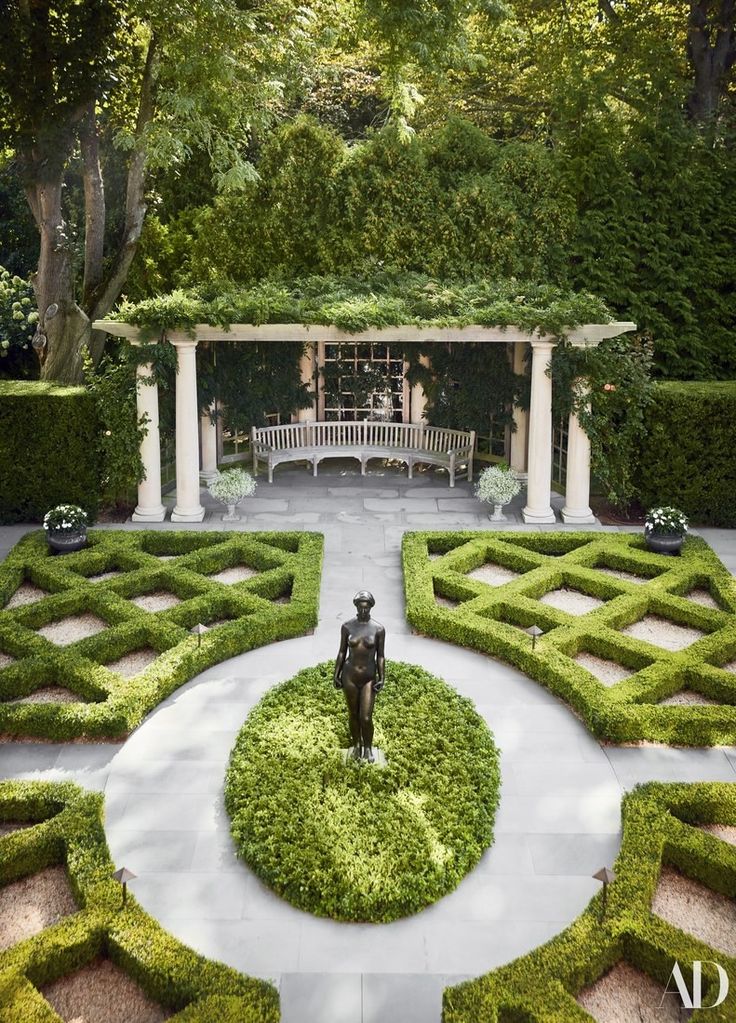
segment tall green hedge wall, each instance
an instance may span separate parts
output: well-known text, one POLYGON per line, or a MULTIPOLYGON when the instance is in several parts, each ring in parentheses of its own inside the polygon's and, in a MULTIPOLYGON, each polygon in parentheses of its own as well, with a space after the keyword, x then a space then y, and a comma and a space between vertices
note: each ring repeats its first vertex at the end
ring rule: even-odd
POLYGON ((647 433, 640 456, 640 500, 647 508, 659 504, 669 504, 680 508, 699 522, 722 527, 736 527, 736 381, 726 382, 664 382, 654 388, 654 398, 647 411, 647 433))
POLYGON ((94 519, 98 506, 100 483, 99 426, 95 400, 83 387, 62 387, 38 381, 9 381, 0 381, 0 523, 39 521, 50 508, 60 503, 80 504, 94 519))

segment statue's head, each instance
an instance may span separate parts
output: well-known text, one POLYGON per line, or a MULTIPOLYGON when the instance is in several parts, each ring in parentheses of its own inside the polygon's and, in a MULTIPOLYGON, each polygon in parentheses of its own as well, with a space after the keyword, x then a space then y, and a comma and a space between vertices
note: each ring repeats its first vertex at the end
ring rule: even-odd
POLYGON ((375 604, 375 600, 372 594, 366 590, 362 590, 357 593, 353 599, 353 603, 358 611, 369 612, 375 604))

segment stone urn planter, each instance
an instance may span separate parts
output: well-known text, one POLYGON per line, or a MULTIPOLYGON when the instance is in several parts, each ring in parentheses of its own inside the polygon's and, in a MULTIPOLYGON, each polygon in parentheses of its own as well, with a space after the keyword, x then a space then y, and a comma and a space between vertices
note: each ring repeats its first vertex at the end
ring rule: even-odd
POLYGON ((660 533, 653 531, 645 531, 645 542, 649 550, 659 553, 674 555, 679 555, 685 539, 684 535, 660 533))
POLYGON ((256 483, 252 476, 243 470, 235 468, 220 472, 208 483, 208 488, 211 495, 226 506, 227 512, 222 517, 222 521, 226 523, 232 523, 241 521, 241 517, 238 513, 238 506, 244 498, 252 495, 256 488, 256 483))
POLYGON ((688 528, 688 518, 678 509, 667 506, 662 506, 651 510, 646 517, 644 535, 647 548, 653 552, 677 556, 680 554, 688 528))
POLYGON ((87 515, 83 508, 73 505, 58 505, 45 515, 43 524, 49 549, 55 554, 71 553, 82 549, 87 546, 87 515))
POLYGON ((506 522, 506 517, 503 513, 503 507, 516 497, 522 489, 522 485, 508 466, 503 463, 499 463, 483 470, 476 485, 475 492, 478 499, 493 506, 493 511, 489 513, 488 517, 491 522, 506 522))

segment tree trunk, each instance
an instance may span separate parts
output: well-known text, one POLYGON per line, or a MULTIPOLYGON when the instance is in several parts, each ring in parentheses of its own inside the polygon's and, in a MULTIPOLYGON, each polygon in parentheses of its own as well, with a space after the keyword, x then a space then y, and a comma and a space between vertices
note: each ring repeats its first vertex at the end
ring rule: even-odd
POLYGON ((90 321, 75 301, 72 250, 62 213, 62 179, 60 174, 54 180, 37 183, 32 189, 35 193, 31 207, 37 215, 40 234, 40 252, 38 270, 32 279, 39 313, 38 334, 46 339, 45 347, 38 349, 42 379, 67 383, 79 383, 82 379, 82 347, 88 339, 90 321))
POLYGON ((703 124, 717 117, 722 100, 727 93, 729 73, 736 60, 736 0, 722 0, 716 5, 717 9, 711 12, 714 3, 710 0, 690 0, 687 53, 693 68, 694 82, 688 102, 688 111, 692 120, 703 124))

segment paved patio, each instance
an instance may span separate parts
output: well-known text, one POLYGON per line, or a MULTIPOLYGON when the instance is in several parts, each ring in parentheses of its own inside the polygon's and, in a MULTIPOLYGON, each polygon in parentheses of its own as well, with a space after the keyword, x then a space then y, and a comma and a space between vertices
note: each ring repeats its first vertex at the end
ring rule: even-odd
MULTIPOLYGON (((132 887, 141 904, 174 934, 202 952, 279 984, 285 1023, 439 1023, 442 988, 515 958, 558 932, 581 911, 597 887, 590 874, 614 861, 619 845, 619 806, 622 793, 643 780, 736 780, 736 749, 601 748, 563 703, 516 670, 480 654, 411 634, 404 617, 399 541, 406 529, 493 529, 466 482, 449 491, 445 476, 429 472, 410 481, 398 469, 377 469, 362 479, 351 463, 325 463, 317 480, 299 466, 279 468, 274 486, 262 482, 255 497, 245 502, 244 529, 313 529, 326 534, 319 627, 313 635, 254 650, 203 673, 165 701, 123 745, 0 745, 0 777, 69 778, 107 793, 107 834, 114 859, 139 875, 132 887), (236 734, 248 712, 268 688, 303 667, 335 656, 341 619, 352 614, 352 595, 364 586, 376 596, 375 616, 387 626, 387 656, 421 664, 471 698, 493 731, 502 752, 502 791, 494 845, 454 893, 416 916, 388 925, 350 925, 321 920, 292 908, 263 887, 234 856, 222 802, 224 768, 236 734)), ((736 574, 736 532, 704 529, 702 534, 736 574)), ((0 553, 4 554, 27 529, 10 526, 0 530, 0 553)), ((212 511, 200 528, 226 529, 212 511)), ((505 528, 556 529, 518 525, 518 505, 505 528)))

